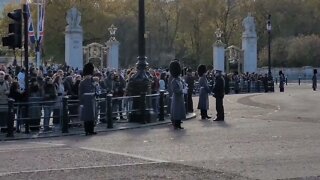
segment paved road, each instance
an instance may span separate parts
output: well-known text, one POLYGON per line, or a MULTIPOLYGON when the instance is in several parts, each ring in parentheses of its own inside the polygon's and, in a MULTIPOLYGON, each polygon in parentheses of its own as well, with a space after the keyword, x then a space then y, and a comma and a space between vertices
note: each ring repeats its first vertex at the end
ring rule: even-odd
MULTIPOLYGON (((202 121, 199 117, 182 123, 186 130, 175 131, 168 125, 123 131, 109 132, 90 137, 79 136, 9 142, 1 142, 0 147, 0 179, 117 179, 291 179, 320 179, 320 92, 311 90, 310 85, 290 85, 285 88, 285 93, 276 92, 272 93, 228 95, 225 99, 226 122, 202 121)), ((211 96, 211 109, 209 114, 215 114, 214 100, 211 96)), ((195 104, 198 98, 194 98, 195 104)))

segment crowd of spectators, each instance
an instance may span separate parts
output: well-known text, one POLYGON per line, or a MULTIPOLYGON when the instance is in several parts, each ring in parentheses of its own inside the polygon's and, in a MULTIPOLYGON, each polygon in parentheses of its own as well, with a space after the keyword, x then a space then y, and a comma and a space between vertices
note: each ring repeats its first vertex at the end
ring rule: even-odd
MULTIPOLYGON (((79 99, 79 85, 82 79, 82 72, 64 65, 53 64, 38 68, 31 66, 28 71, 29 77, 29 91, 24 90, 26 89, 25 78, 26 70, 18 66, 0 66, 0 104, 6 103, 8 97, 14 99, 16 103, 23 102, 27 100, 32 101, 42 100, 48 102, 43 108, 44 115, 43 126, 44 131, 50 131, 49 122, 53 113, 53 124, 58 125, 60 122, 58 117, 61 112, 61 101, 63 96, 69 96, 69 98, 75 100, 79 99)), ((135 68, 124 69, 118 70, 105 68, 107 69, 96 69, 92 79, 97 95, 104 93, 109 94, 113 94, 113 97, 120 97, 128 95, 126 88, 129 80, 136 72, 135 68)), ((259 90, 262 84, 267 93, 267 75, 262 75, 254 73, 239 74, 235 71, 234 73, 225 75, 226 89, 226 95, 232 90, 236 93, 243 92, 242 88, 246 86, 249 93, 252 88, 259 90)), ((151 83, 151 94, 157 94, 161 90, 166 90, 170 92, 169 86, 170 74, 168 69, 153 69, 149 68, 147 72, 151 83)), ((183 68, 182 77, 187 88, 185 93, 188 97, 188 107, 186 107, 188 112, 193 112, 192 101, 192 97, 197 91, 197 85, 198 77, 197 72, 189 68, 183 68)), ((34 118, 38 122, 40 121, 41 111, 29 111, 27 115, 23 112, 25 108, 21 108, 20 112, 17 112, 17 116, 27 116, 34 118)), ((6 118, 8 113, 5 105, 0 105, 0 116, 6 118)), ((213 86, 214 74, 212 70, 207 73, 207 78, 212 88, 213 86)), ((122 111, 122 101, 114 102, 113 111, 122 111)), ((22 121, 16 122, 16 131, 20 133, 22 121)), ((118 119, 125 119, 120 112, 118 119)), ((76 112, 77 108, 70 108, 70 111, 76 112)), ((3 122, 0 126, 4 126, 3 122)), ((39 127, 34 129, 39 130, 39 127)))

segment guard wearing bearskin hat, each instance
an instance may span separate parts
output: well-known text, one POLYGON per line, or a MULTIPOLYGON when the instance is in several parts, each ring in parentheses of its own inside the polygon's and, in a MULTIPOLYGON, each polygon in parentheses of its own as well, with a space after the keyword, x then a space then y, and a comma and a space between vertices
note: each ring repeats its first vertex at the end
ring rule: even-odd
POLYGON ((197 70, 200 78, 199 79, 199 85, 200 89, 199 96, 198 109, 200 109, 201 113, 201 119, 209 119, 212 118, 208 116, 207 111, 209 108, 209 95, 211 92, 210 88, 209 88, 207 79, 206 74, 207 70, 205 65, 199 65, 197 70))
POLYGON ((183 83, 180 77, 181 72, 181 68, 180 64, 177 60, 170 62, 170 68, 169 68, 172 78, 171 85, 172 96, 171 109, 171 118, 174 129, 184 129, 181 125, 182 120, 186 119, 186 111, 184 103, 183 84, 183 83))
POLYGON ((86 135, 93 135, 97 133, 95 132, 94 131, 94 122, 95 118, 93 105, 93 101, 95 89, 93 83, 92 76, 94 72, 94 67, 92 63, 88 63, 84 66, 83 73, 83 80, 80 82, 79 89, 80 104, 82 108, 80 110, 81 115, 80 118, 84 123, 84 126, 86 135))

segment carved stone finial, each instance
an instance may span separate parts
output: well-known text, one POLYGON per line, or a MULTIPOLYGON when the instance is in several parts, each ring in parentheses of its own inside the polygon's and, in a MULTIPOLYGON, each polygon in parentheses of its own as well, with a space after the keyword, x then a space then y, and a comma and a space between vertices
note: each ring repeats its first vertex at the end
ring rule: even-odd
POLYGON ((116 41, 115 35, 117 30, 116 25, 115 27, 112 23, 111 27, 108 28, 108 30, 110 34, 110 41, 116 41))
POLYGON ((216 39, 217 44, 218 43, 222 43, 222 40, 221 40, 223 32, 219 29, 221 28, 219 28, 215 31, 216 39))

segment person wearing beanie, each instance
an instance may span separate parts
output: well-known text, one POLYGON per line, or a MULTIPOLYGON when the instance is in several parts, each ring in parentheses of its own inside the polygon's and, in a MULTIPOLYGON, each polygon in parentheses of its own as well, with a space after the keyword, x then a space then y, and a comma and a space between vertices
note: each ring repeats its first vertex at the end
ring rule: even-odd
POLYGON ((180 77, 181 71, 181 67, 179 62, 177 61, 172 61, 170 64, 170 73, 173 79, 172 78, 171 85, 172 95, 171 114, 171 118, 174 129, 184 129, 181 125, 181 121, 185 119, 186 119, 186 111, 184 103, 183 84, 183 83, 180 77))
POLYGON ((197 70, 200 78, 199 79, 199 85, 200 89, 199 96, 198 109, 200 109, 201 113, 201 119, 209 119, 212 117, 208 116, 207 112, 209 108, 209 95, 211 92, 210 87, 209 89, 208 82, 206 76, 206 74, 207 70, 205 65, 199 65, 197 70))
POLYGON ((93 84, 93 81, 92 76, 94 72, 94 67, 92 63, 88 63, 84 66, 83 73, 83 79, 80 83, 79 87, 80 107, 81 107, 80 112, 80 118, 84 123, 85 132, 86 136, 88 135, 92 135, 97 134, 94 130, 95 113, 94 112, 93 100, 95 92, 95 88, 93 84))

